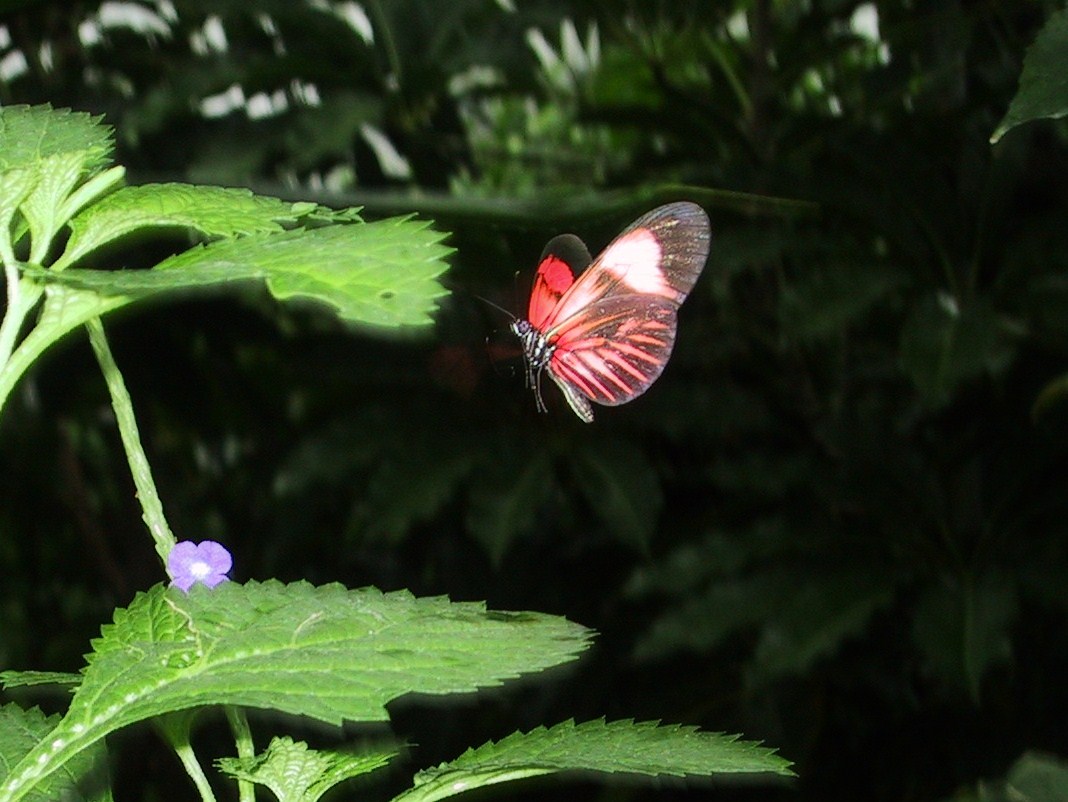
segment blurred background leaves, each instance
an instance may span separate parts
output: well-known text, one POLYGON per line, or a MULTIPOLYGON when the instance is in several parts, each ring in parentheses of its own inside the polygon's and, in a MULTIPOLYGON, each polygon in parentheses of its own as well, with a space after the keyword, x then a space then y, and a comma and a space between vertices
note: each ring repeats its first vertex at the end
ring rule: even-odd
MULTIPOLYGON (((319 308, 279 309, 254 292, 238 300, 187 299, 112 321, 109 336, 130 388, 173 527, 184 537, 220 539, 236 553, 237 577, 338 580, 564 614, 603 633, 593 654, 560 683, 483 699, 454 714, 414 707, 397 710, 397 730, 417 741, 425 764, 509 730, 574 716, 659 718, 760 737, 798 764, 795 788, 761 791, 761 798, 967 799, 1064 772, 1033 753, 1068 755, 1066 492, 1065 364, 1068 360, 1068 191, 1064 120, 1028 121, 988 143, 1015 98, 1027 49, 1062 6, 1052 1, 918 3, 774 0, 349 2, 54 2, 26 0, 0 16, 0 99, 105 113, 132 181, 187 180, 246 186, 282 197, 364 207, 368 218, 415 210, 451 233, 453 297, 439 309, 432 337, 382 340, 348 329, 319 308), (550 389, 550 415, 536 414, 502 316, 472 296, 521 310, 534 261, 550 236, 571 229, 597 250, 642 210, 678 197, 703 202, 713 220, 712 258, 681 316, 677 349, 664 376, 646 395, 583 426, 550 389)), ((0 508, 0 662, 4 667, 71 669, 110 608, 159 578, 93 361, 83 341, 71 340, 25 381, 3 421, 1 474, 9 502, 0 508), (57 637, 35 637, 42 620, 57 637)), ((169 254, 168 245, 137 243, 98 266, 143 266, 169 254)), ((124 780, 134 787, 167 788, 139 769, 124 780)), ((722 788, 716 794, 752 798, 753 790, 722 788)))

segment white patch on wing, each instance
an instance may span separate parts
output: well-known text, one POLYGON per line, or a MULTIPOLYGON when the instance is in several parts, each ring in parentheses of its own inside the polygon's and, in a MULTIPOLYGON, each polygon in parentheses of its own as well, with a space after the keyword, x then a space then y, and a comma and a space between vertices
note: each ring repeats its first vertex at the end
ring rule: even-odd
POLYGON ((612 244, 603 254, 600 261, 605 270, 624 283, 635 292, 651 294, 672 298, 677 294, 666 281, 661 266, 661 247, 655 236, 648 229, 640 228, 625 235, 612 244))

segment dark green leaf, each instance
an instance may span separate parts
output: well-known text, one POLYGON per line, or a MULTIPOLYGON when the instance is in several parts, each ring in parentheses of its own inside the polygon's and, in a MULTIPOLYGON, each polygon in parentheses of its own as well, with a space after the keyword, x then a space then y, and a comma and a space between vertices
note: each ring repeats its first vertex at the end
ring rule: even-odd
POLYGON ((612 534, 633 547, 644 550, 653 534, 662 504, 662 493, 659 480, 641 449, 624 441, 601 441, 576 452, 575 457, 579 484, 588 502, 612 534))
POLYGON ((988 303, 978 302, 961 307, 949 296, 926 298, 917 305, 901 331, 900 358, 904 369, 929 404, 939 406, 948 402, 960 384, 981 375, 998 373, 1011 361, 1013 350, 997 314, 988 303))
POLYGON ((1023 123, 1040 118, 1061 118, 1068 114, 1068 72, 1065 68, 1065 60, 1068 53, 1068 9, 1063 9, 1052 14, 1026 54, 1018 92, 1012 101, 1006 114, 989 139, 994 144, 1009 130, 1023 123))
POLYGON ((915 613, 914 638, 931 671, 944 682, 967 693, 978 705, 983 677, 990 668, 1009 659, 1012 654, 1010 631, 1019 610, 1015 585, 1008 577, 993 572, 974 577, 968 577, 963 581, 946 581, 930 587, 918 601, 915 613))

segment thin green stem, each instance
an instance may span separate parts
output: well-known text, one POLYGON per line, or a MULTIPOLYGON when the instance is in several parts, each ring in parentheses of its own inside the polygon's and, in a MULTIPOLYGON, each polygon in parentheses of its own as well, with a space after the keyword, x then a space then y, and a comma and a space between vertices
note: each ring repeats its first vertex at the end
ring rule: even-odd
POLYGON ((216 798, 204 771, 191 745, 191 729, 196 715, 195 711, 186 710, 161 716, 155 722, 157 730, 173 749, 196 787, 203 802, 216 802, 216 798))
POLYGON ((165 518, 162 506, 140 438, 131 400, 120 371, 114 360, 99 318, 93 318, 86 323, 90 341, 99 362, 107 384, 121 437, 143 511, 143 518, 154 540, 156 550, 165 566, 168 555, 176 542, 165 518))
POLYGON ((176 744, 174 747, 177 755, 188 775, 192 780, 204 802, 215 802, 215 797, 212 789, 191 745, 188 742, 184 744, 176 744))
MULTIPOLYGON (((250 728, 246 717, 242 709, 234 706, 226 706, 225 711, 232 732, 235 738, 237 753, 238 758, 252 758, 255 754, 255 749, 250 728)), ((239 802, 255 802, 255 788, 252 782, 245 780, 238 780, 239 796, 239 802)))
POLYGON ((0 372, 6 368, 15 347, 15 343, 29 313, 38 304, 44 289, 40 284, 20 280, 17 267, 8 263, 5 267, 8 301, 3 321, 0 325, 0 372))
POLYGON ((384 46, 391 75, 387 75, 387 87, 394 90, 399 94, 403 83, 403 67, 392 31, 390 21, 383 8, 380 0, 371 0, 370 9, 376 23, 376 38, 380 36, 384 46))

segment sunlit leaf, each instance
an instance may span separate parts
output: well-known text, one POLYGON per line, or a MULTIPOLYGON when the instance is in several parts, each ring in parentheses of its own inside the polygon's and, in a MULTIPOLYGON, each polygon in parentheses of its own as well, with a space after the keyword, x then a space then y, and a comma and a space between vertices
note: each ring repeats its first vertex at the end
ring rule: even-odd
POLYGON ((121 188, 88 207, 70 221, 71 235, 65 250, 57 265, 71 265, 101 245, 135 231, 169 227, 192 229, 210 238, 282 231, 282 222, 293 222, 315 205, 289 203, 273 198, 256 195, 247 190, 176 183, 152 184, 121 188))
POLYGON ((130 607, 116 611, 114 620, 94 643, 82 681, 63 720, 11 769, 13 788, 41 782, 87 748, 121 727, 159 715, 201 706, 225 704, 278 710, 331 723, 387 720, 386 703, 407 693, 446 694, 470 691, 574 659, 588 645, 589 631, 564 619, 543 614, 487 611, 483 605, 363 589, 270 582, 241 585, 229 582, 210 590, 198 585, 188 594, 158 586, 136 596, 130 607))
POLYGON ((123 296, 131 300, 180 291, 208 289, 251 280, 263 280, 276 299, 315 300, 332 306, 342 319, 383 327, 429 325, 436 300, 447 293, 436 279, 448 268, 443 259, 451 250, 440 243, 444 235, 427 227, 428 223, 396 218, 377 222, 325 226, 321 228, 257 234, 219 241, 187 250, 162 262, 155 269, 114 271, 71 269, 61 271, 27 270, 41 280, 96 292, 103 296, 123 296))
POLYGON ((259 784, 269 788, 279 802, 314 802, 335 785, 386 765, 398 752, 396 748, 354 752, 313 750, 305 743, 286 737, 275 737, 264 752, 251 758, 222 758, 217 762, 223 772, 235 778, 259 784))
POLYGON ((718 773, 765 772, 790 775, 789 762, 775 755, 774 751, 755 743, 738 740, 738 736, 702 732, 693 727, 644 722, 596 720, 579 724, 567 721, 550 728, 540 727, 528 733, 515 733, 502 740, 469 750, 455 760, 419 773, 412 789, 394 798, 394 802, 428 802, 449 797, 472 788, 556 772, 581 770, 605 773, 624 773, 654 776, 713 776, 718 773))

